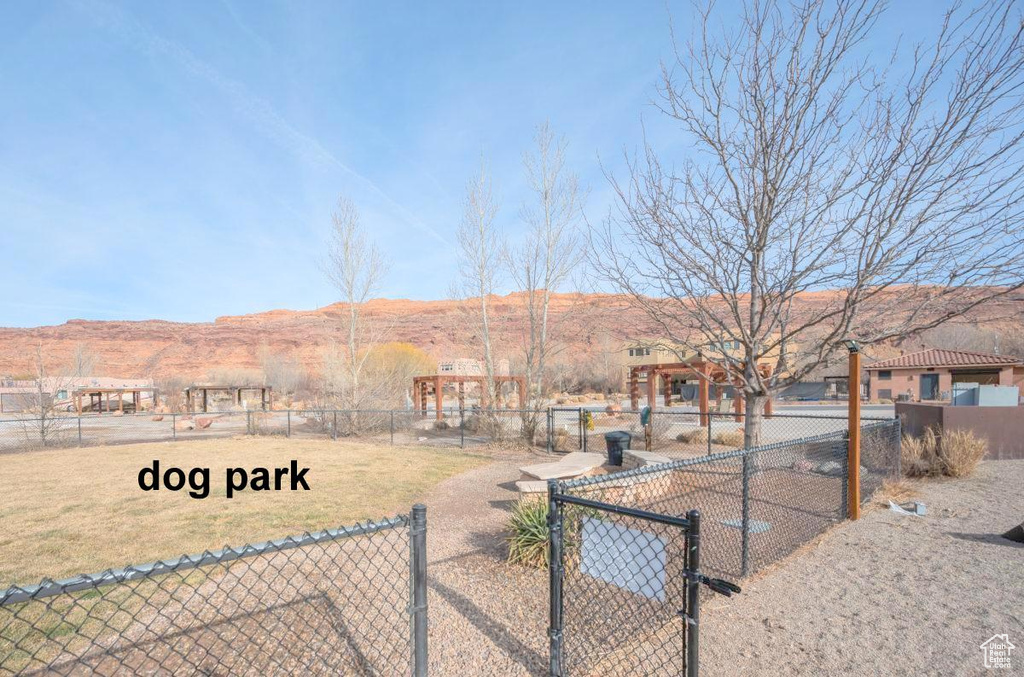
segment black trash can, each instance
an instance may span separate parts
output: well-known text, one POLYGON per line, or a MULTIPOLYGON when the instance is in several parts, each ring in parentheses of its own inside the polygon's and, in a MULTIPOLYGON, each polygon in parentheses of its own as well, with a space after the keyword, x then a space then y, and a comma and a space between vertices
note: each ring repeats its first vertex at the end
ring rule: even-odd
POLYGON ((631 434, 625 431, 614 431, 605 434, 608 458, 608 464, 614 466, 621 466, 623 459, 623 452, 629 449, 631 441, 631 434))

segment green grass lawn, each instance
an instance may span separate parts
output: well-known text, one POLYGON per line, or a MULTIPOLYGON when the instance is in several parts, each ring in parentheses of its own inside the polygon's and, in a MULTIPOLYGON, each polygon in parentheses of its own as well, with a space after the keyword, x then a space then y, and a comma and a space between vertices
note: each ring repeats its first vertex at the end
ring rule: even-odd
POLYGON ((339 526, 406 512, 431 487, 451 476, 486 463, 488 459, 452 450, 341 442, 271 438, 245 438, 55 450, 0 456, 0 589, 12 584, 36 584, 43 576, 58 578, 160 559, 339 526), (229 500, 225 496, 225 472, 228 467, 287 466, 292 459, 310 470, 305 475, 310 491, 242 491, 229 500), (158 458, 162 470, 172 465, 187 470, 194 467, 210 467, 210 494, 205 500, 188 497, 188 485, 180 491, 142 491, 138 484, 138 470, 149 465, 158 458))

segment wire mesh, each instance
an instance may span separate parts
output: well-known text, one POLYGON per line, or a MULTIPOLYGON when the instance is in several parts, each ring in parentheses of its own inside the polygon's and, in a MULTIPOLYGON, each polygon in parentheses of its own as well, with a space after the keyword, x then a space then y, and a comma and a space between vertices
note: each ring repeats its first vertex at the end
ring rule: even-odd
MULTIPOLYGON (((729 579, 740 579, 779 561, 847 517, 848 435, 845 429, 783 442, 563 482, 558 485, 559 494, 680 519, 695 508, 701 515, 701 572, 729 579)), ((677 613, 683 607, 686 530, 621 514, 568 504, 563 507, 563 658, 570 675, 681 674, 683 627, 677 613)), ((900 424, 896 419, 862 425, 861 497, 866 502, 883 480, 899 474, 900 424)))
POLYGON ((563 505, 562 605, 564 610, 562 632, 562 668, 565 675, 625 675, 678 676, 685 672, 685 625, 680 611, 686 607, 686 532, 678 527, 626 515, 573 505, 563 505))
POLYGON ((258 674, 283 673, 408 675, 411 668, 410 601, 410 539, 406 515, 391 519, 143 565, 0 591, 0 674, 258 674))

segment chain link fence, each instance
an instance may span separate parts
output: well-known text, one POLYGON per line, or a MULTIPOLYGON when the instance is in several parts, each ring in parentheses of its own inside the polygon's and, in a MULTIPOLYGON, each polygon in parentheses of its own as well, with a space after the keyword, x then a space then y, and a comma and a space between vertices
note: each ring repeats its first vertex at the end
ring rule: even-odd
POLYGON ((426 509, 415 505, 411 514, 374 522, 109 571, 0 591, 0 675, 27 674, 361 674, 371 675, 426 674, 426 509))
MULTIPOLYGON (((580 479, 554 483, 550 515, 560 509, 561 589, 552 593, 552 605, 560 610, 559 619, 552 615, 552 647, 558 646, 563 675, 683 674, 688 622, 679 611, 687 608, 687 530, 670 522, 700 511, 700 573, 738 580, 777 562, 846 518, 848 509, 848 435, 845 429, 788 441, 580 479), (556 508, 557 499, 567 504, 556 508)), ((866 423, 861 430, 861 496, 864 503, 886 478, 898 476, 900 469, 900 421, 896 419, 866 423)), ((716 592, 733 592, 727 583, 704 579, 716 592)))
MULTIPOLYGON (((631 448, 659 453, 671 460, 699 457, 743 447, 744 414, 710 412, 704 415, 688 410, 654 410, 646 416, 640 411, 612 412, 583 408, 554 407, 534 410, 452 408, 424 413, 410 410, 342 410, 320 409, 173 414, 147 413, 115 415, 58 416, 45 419, 0 419, 0 452, 49 448, 224 438, 246 435, 292 437, 303 439, 356 439, 392 445, 417 445, 450 448, 468 448, 492 445, 527 446, 562 453, 580 451, 604 453, 606 433, 624 431, 632 435, 631 448)), ((847 417, 800 413, 776 413, 763 416, 758 425, 762 445, 846 431, 847 417)))

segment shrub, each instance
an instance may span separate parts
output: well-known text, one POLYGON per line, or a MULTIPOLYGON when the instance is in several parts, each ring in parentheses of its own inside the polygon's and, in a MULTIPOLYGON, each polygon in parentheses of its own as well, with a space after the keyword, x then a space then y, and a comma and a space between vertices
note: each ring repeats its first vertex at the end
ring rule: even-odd
POLYGON ((514 564, 520 564, 536 568, 543 568, 547 567, 548 549, 548 528, 547 524, 548 506, 546 501, 537 499, 521 499, 513 505, 509 525, 509 549, 508 562, 514 564))
POLYGON ((715 432, 712 437, 712 441, 716 444, 739 448, 743 446, 744 442, 744 431, 741 429, 734 430, 715 432))
MULTIPOLYGON (((549 531, 547 523, 548 511, 548 502, 539 496, 532 498, 522 498, 513 505, 508 525, 509 534, 507 538, 509 546, 508 562, 538 568, 547 568, 549 531)), ((580 530, 584 518, 600 518, 600 513, 594 508, 574 506, 564 506, 563 546, 568 552, 579 548, 580 530)))
POLYGON ((706 427, 699 427, 694 429, 688 430, 681 432, 676 436, 676 440, 680 442, 694 444, 706 444, 708 437, 708 432, 706 427))
POLYGON ((901 442, 901 462, 905 475, 912 477, 933 477, 941 474, 941 466, 938 460, 938 439, 933 429, 928 427, 920 438, 904 435, 901 442))
POLYGON ((932 428, 926 428, 923 434, 919 437, 904 436, 901 442, 901 459, 905 475, 912 477, 934 477, 942 475, 953 477, 966 477, 973 473, 979 463, 987 452, 987 442, 968 431, 955 430, 939 434, 932 428))
POLYGON ((987 452, 987 441, 976 436, 971 431, 956 430, 944 433, 941 439, 940 450, 944 474, 951 477, 965 477, 971 475, 987 452))

